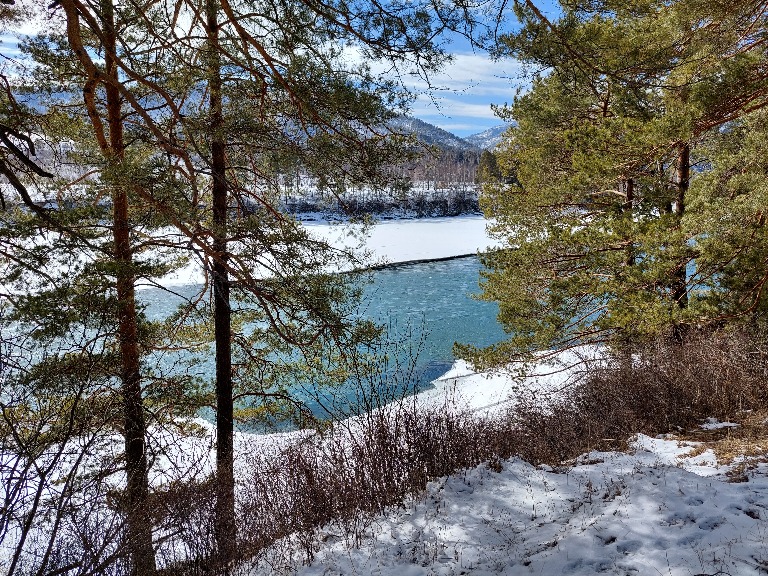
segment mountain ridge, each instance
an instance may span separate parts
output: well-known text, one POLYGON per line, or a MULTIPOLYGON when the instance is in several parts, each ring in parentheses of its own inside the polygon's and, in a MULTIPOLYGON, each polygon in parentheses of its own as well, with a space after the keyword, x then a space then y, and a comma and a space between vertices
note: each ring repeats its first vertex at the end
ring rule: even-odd
POLYGON ((447 148, 465 151, 480 152, 484 150, 492 150, 500 143, 504 132, 509 128, 510 124, 501 124, 466 137, 457 136, 451 132, 418 118, 410 116, 398 116, 388 123, 389 127, 400 131, 414 133, 421 142, 430 145, 435 145, 441 148, 447 148))

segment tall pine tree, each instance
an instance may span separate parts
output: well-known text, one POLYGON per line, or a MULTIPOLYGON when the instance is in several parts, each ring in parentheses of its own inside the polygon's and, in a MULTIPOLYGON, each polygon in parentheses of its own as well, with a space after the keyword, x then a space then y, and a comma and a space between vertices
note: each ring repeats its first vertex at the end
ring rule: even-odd
POLYGON ((550 21, 532 1, 514 3, 523 28, 501 40, 498 53, 519 58, 533 72, 533 86, 502 113, 518 122, 510 131, 497 161, 516 181, 513 185, 493 184, 486 187, 484 209, 495 221, 491 229, 506 245, 485 255, 484 298, 500 301, 500 319, 510 333, 510 339, 486 351, 463 348, 479 362, 506 362, 538 350, 590 343, 609 343, 620 348, 670 332, 681 338, 689 324, 718 316, 718 312, 704 308, 700 261, 709 245, 706 229, 694 227, 688 205, 706 209, 690 195, 701 190, 696 180, 707 168, 704 146, 738 119, 765 105, 768 92, 762 69, 765 14, 761 7, 745 2, 726 7, 682 0, 672 3, 562 2, 560 17, 550 21))

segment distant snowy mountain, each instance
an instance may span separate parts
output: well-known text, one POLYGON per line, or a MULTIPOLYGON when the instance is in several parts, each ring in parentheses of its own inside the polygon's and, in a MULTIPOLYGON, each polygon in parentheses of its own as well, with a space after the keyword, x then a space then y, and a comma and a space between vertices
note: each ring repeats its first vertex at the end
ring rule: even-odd
POLYGON ((473 146, 482 149, 493 149, 501 142, 503 133, 509 128, 510 124, 503 124, 488 129, 484 131, 465 137, 464 140, 473 146))
POLYGON ((431 145, 436 145, 443 149, 450 148, 461 150, 474 151, 478 151, 477 146, 458 136, 422 120, 408 116, 400 116, 388 122, 391 129, 406 133, 415 133, 421 142, 431 145))
POLYGON ((450 149, 471 152, 479 152, 483 150, 495 148, 502 141, 502 135, 511 124, 502 124, 463 138, 427 122, 410 116, 399 116, 388 123, 390 128, 405 133, 413 133, 424 143, 438 146, 443 149, 450 149))

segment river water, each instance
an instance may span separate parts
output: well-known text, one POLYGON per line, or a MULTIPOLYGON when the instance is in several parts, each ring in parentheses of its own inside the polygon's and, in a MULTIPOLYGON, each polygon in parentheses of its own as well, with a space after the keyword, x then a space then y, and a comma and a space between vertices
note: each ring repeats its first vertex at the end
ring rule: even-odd
POLYGON ((452 348, 455 341, 484 347, 503 339, 504 333, 497 321, 498 305, 494 303, 477 301, 470 296, 479 292, 478 284, 480 264, 476 257, 399 266, 377 271, 374 282, 365 293, 370 302, 369 317, 382 322, 395 322, 399 328, 408 325, 418 330, 424 327, 424 337, 418 364, 421 370, 420 379, 424 384, 440 376, 449 369, 453 361, 452 348))
MULTIPOLYGON (((481 265, 476 257, 401 265, 378 270, 373 273, 373 282, 365 288, 363 302, 363 314, 375 321, 389 326, 392 337, 411 340, 400 347, 410 349, 409 355, 418 352, 411 376, 409 385, 421 389, 429 387, 429 383, 447 371, 453 363, 452 347, 456 341, 484 347, 504 339, 504 333, 496 319, 498 307, 495 303, 477 301, 470 296, 479 292, 478 282, 481 265)), ((147 307, 147 316, 156 318, 169 315, 180 302, 161 289, 140 290, 139 297, 147 307)), ((193 296, 198 290, 198 286, 175 287, 180 295, 193 296)), ((204 363, 213 371, 213 361, 204 363)))

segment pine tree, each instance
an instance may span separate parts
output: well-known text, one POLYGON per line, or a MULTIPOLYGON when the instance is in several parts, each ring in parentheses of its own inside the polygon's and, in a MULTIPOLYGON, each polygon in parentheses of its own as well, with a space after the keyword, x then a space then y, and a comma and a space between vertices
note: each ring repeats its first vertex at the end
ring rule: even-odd
MULTIPOLYGON (((145 324, 135 303, 134 288, 138 280, 150 281, 166 268, 141 252, 164 251, 179 259, 190 255, 204 263, 214 297, 194 300, 198 310, 213 302, 213 340, 217 349, 217 408, 219 484, 216 536, 219 568, 225 570, 237 554, 232 466, 233 402, 236 398, 255 398, 255 411, 269 416, 292 407, 302 412, 305 403, 287 386, 292 380, 342 382, 348 373, 345 364, 379 332, 355 314, 354 302, 359 295, 354 276, 333 274, 337 270, 357 267, 359 258, 311 235, 281 210, 279 192, 285 165, 298 166, 324 190, 339 196, 355 185, 386 186, 392 173, 388 168, 404 155, 401 138, 388 133, 383 124, 410 98, 399 74, 430 71, 445 60, 433 40, 443 27, 471 26, 454 6, 318 2, 267 3, 259 6, 222 1, 201 6, 195 3, 124 5, 107 1, 85 5, 75 0, 63 0, 53 9, 61 16, 65 37, 52 32, 28 43, 28 51, 41 64, 36 76, 50 85, 47 124, 76 133, 77 155, 93 175, 81 175, 92 194, 83 199, 97 214, 99 194, 111 196, 114 239, 85 258, 95 258, 105 291, 118 326, 129 481, 127 510, 133 571, 143 574, 153 573, 152 526, 142 502, 147 497, 145 426, 140 417, 146 407, 147 375, 135 359, 152 345, 143 341, 145 324), (370 63, 384 60, 397 74, 373 74, 370 63), (174 234, 154 232, 171 228, 174 234)), ((180 321, 195 316, 189 308, 174 318, 180 321)))
POLYGON ((194 95, 171 121, 177 150, 170 152, 193 168, 177 202, 158 197, 153 190, 144 190, 145 197, 193 241, 203 254, 211 274, 216 360, 218 498, 216 528, 219 563, 226 567, 236 556, 232 438, 234 397, 248 397, 267 413, 301 402, 283 386, 285 358, 300 358, 300 366, 332 362, 323 381, 343 381, 345 358, 355 357, 358 344, 368 342, 376 333, 368 323, 357 320, 348 305, 358 293, 352 276, 330 276, 329 271, 358 267, 357 257, 312 236, 282 211, 279 193, 284 163, 298 167, 324 190, 341 198, 351 186, 383 187, 391 181, 390 166, 406 154, 398 137, 388 134, 384 124, 409 97, 398 76, 386 78, 370 73, 369 58, 426 71, 442 63, 442 53, 433 45, 435 17, 442 16, 441 27, 460 22, 453 11, 430 16, 421 6, 350 5, 318 2, 293 2, 265 5, 257 15, 250 6, 223 1, 206 5, 205 19, 199 19, 193 3, 185 7, 193 31, 202 30, 207 41, 201 51, 176 52, 174 85, 183 86, 187 94, 206 93, 206 108, 197 110, 194 95), (254 382, 255 369, 237 370, 239 378, 233 380, 235 355, 267 366, 254 382), (358 65, 345 60, 344 50, 360 50, 365 57, 358 65), (242 331, 244 316, 268 327, 242 331), (200 212, 189 212, 190 198, 199 198, 206 207, 200 212), (356 13, 354 26, 346 20, 348 13, 356 13), (233 208, 246 216, 232 219, 233 208), (200 183, 210 183, 210 190, 200 188, 200 183))
POLYGON ((696 241, 704 231, 690 228, 687 208, 697 175, 692 166, 703 159, 698 153, 720 127, 766 103, 766 85, 758 63, 765 57, 759 40, 764 18, 762 10, 744 2, 726 9, 683 0, 674 3, 634 2, 629 4, 609 2, 562 3, 562 17, 550 22, 532 1, 514 5, 523 25, 521 31, 503 38, 499 52, 517 57, 535 71, 532 90, 518 97, 504 114, 519 123, 511 129, 499 160, 502 170, 515 175, 517 184, 488 186, 484 192, 486 213, 496 220, 491 229, 506 245, 485 255, 484 298, 500 301, 500 320, 511 333, 510 340, 483 352, 467 348, 460 351, 480 361, 505 362, 537 350, 589 343, 610 343, 618 348, 671 331, 680 338, 686 326, 712 314, 701 309, 694 271, 706 245, 696 241))
POLYGON ((487 183, 498 182, 502 176, 498 164, 495 154, 491 151, 485 149, 481 154, 478 165, 476 179, 477 183, 487 183))
MULTIPOLYGON (((117 427, 124 436, 125 493, 117 510, 125 516, 124 545, 130 556, 131 573, 144 575, 156 572, 148 479, 150 451, 147 444, 147 394, 157 409, 154 423, 166 423, 198 406, 189 379, 163 376, 146 363, 147 354, 165 347, 168 334, 147 322, 136 299, 136 285, 168 271, 172 261, 162 253, 174 247, 173 236, 155 233, 163 222, 138 200, 136 189, 143 185, 163 189, 173 179, 172 167, 138 136, 126 108, 147 96, 118 70, 126 38, 117 31, 135 30, 143 14, 118 9, 109 1, 85 9, 70 2, 61 2, 65 34, 46 33, 28 41, 24 50, 38 62, 26 90, 38 96, 44 110, 33 114, 37 133, 53 141, 51 162, 59 161, 57 179, 37 194, 57 199, 57 209, 39 208, 19 193, 33 214, 9 213, 5 241, 14 265, 7 270, 5 282, 27 281, 28 296, 7 295, 10 317, 45 346, 67 350, 48 360, 49 369, 71 364, 78 358, 97 366, 84 381, 83 396, 61 397, 65 405, 91 401, 91 394, 103 394, 120 403, 119 421, 111 409, 99 425, 117 427), (65 141, 75 148, 62 159, 56 142, 65 141), (181 398, 173 398, 181 411, 160 407, 164 401, 181 393, 181 398), (74 177, 63 168, 72 161, 79 164, 74 177)), ((40 374, 32 379, 17 375, 30 389, 45 385, 40 374)), ((146 67, 154 62, 143 54, 136 59, 146 67)), ((104 479, 116 474, 116 470, 104 468, 104 479)), ((72 560, 80 568, 86 556, 72 560)), ((58 535, 54 530, 49 539, 54 544, 58 535)), ((134 114, 148 113, 143 106, 134 114)), ((118 549, 115 559, 125 555, 118 549)))

